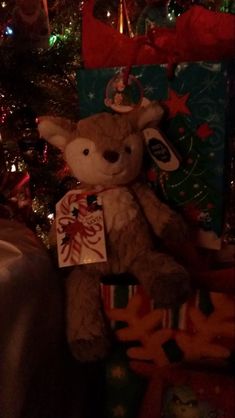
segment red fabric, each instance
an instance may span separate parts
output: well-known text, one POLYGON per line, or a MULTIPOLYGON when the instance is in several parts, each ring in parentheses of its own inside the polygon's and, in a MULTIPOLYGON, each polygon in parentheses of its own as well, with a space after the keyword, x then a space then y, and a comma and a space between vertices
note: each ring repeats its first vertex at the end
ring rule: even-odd
POLYGON ((94 0, 89 0, 84 4, 83 17, 82 42, 82 50, 85 68, 99 68, 132 65, 171 63, 186 61, 211 60, 219 61, 229 58, 235 57, 235 15, 210 11, 200 6, 193 6, 186 12, 176 19, 176 27, 172 29, 166 28, 156 28, 149 33, 148 36, 138 36, 130 38, 120 33, 111 27, 93 17, 93 12, 94 0))
POLYGON ((197 397, 199 402, 208 404, 212 407, 208 411, 208 415, 202 415, 205 416, 212 416, 230 418, 234 418, 235 404, 235 391, 234 378, 223 372, 217 373, 209 370, 199 371, 187 369, 180 367, 169 367, 161 370, 157 369, 152 371, 152 375, 144 398, 138 418, 154 418, 162 416, 162 405, 163 397, 167 389, 173 386, 186 386, 190 387, 197 397))

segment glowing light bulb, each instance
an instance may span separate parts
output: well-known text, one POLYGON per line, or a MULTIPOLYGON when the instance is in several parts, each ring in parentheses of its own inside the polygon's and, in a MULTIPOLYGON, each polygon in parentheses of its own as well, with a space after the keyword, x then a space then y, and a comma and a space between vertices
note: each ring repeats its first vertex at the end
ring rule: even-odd
POLYGON ((6 26, 5 31, 5 35, 10 35, 8 36, 13 35, 13 31, 11 27, 10 26, 6 26))
POLYGON ((17 165, 13 164, 11 166, 11 172, 16 172, 16 166, 17 165))

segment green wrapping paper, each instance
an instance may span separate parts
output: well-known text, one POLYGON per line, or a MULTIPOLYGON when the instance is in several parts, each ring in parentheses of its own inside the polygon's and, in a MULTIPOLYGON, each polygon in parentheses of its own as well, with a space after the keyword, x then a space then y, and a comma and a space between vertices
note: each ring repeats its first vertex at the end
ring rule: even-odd
POLYGON ((80 117, 85 117, 98 112, 107 111, 113 111, 126 112, 131 103, 132 108, 152 100, 160 100, 166 110, 166 116, 161 126, 162 132, 179 157, 180 165, 175 171, 170 172, 157 165, 153 158, 146 158, 145 172, 151 185, 158 194, 175 209, 181 211, 197 230, 196 234, 199 245, 207 248, 220 249, 223 224, 224 163, 225 157, 226 133, 227 75, 226 65, 218 62, 179 63, 172 79, 168 79, 166 65, 133 66, 128 79, 128 91, 120 97, 120 93, 115 104, 114 85, 117 77, 125 68, 83 69, 78 70, 77 79, 77 84, 80 106, 80 117))

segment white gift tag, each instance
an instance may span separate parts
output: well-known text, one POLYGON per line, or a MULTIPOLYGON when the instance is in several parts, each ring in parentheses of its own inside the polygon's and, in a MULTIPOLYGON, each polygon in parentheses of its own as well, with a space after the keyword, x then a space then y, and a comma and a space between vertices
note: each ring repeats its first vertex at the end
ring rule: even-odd
POLYGON ((71 190, 56 204, 56 224, 57 238, 58 260, 59 267, 71 266, 81 264, 103 262, 107 260, 104 229, 103 211, 101 197, 96 191, 92 192, 87 192, 80 190, 71 190))

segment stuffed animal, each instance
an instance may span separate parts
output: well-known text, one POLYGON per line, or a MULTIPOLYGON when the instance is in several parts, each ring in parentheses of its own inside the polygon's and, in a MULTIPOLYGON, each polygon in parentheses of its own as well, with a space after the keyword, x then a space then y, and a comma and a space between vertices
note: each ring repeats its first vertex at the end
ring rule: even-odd
POLYGON ((61 118, 40 117, 38 127, 40 135, 50 143, 62 150, 65 159, 73 174, 80 182, 83 194, 95 189, 102 199, 106 240, 107 261, 98 263, 78 265, 74 267, 66 280, 67 298, 67 333, 72 352, 79 361, 91 361, 104 357, 109 347, 109 338, 105 320, 103 315, 100 294, 100 280, 104 275, 127 273, 134 275, 153 299, 157 307, 168 307, 180 304, 186 300, 191 290, 189 273, 170 254, 158 250, 153 237, 154 232, 166 246, 173 242, 179 246, 186 241, 186 227, 180 216, 158 199, 146 183, 141 180, 141 172, 144 148, 143 129, 151 122, 159 123, 164 112, 159 104, 155 102, 144 108, 138 108, 127 114, 100 113, 81 120, 77 124, 61 118))

